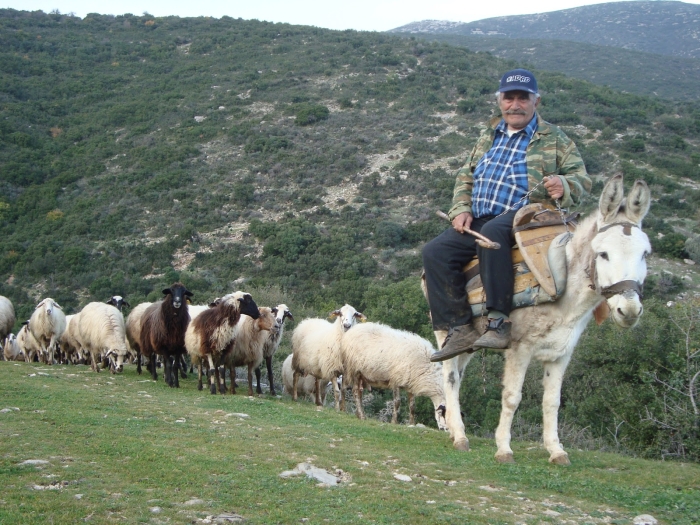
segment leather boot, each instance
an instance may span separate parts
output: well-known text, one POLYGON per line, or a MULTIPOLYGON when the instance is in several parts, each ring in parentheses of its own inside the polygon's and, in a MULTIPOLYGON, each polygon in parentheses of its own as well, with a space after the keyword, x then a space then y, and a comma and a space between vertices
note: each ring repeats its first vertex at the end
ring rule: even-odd
POLYGON ((489 348, 491 349, 502 350, 510 347, 512 322, 503 318, 489 319, 488 325, 484 334, 479 338, 472 345, 474 349, 489 348))
POLYGON ((430 358, 431 362, 437 362, 446 360, 466 352, 473 352, 472 347, 473 342, 479 337, 478 331, 470 324, 450 328, 440 351, 433 353, 430 358))

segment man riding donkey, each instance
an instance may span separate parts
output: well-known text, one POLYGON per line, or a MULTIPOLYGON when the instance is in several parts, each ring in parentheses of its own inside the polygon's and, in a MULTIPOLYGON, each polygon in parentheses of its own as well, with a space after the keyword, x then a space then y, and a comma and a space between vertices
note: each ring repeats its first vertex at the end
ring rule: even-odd
POLYGON ((592 187, 582 159, 575 145, 560 128, 544 121, 536 112, 540 99, 536 79, 532 73, 522 68, 503 74, 496 97, 503 118, 495 117, 480 137, 457 176, 452 207, 448 214, 453 226, 425 245, 423 255, 428 300, 434 329, 449 331, 441 350, 432 355, 431 361, 442 361, 464 353, 483 348, 502 350, 510 346, 511 323, 509 316, 512 309, 514 279, 511 249, 514 243, 513 222, 516 212, 530 201, 563 207, 578 203, 592 187), (480 274, 486 296, 489 323, 482 336, 472 325, 472 311, 467 298, 466 277, 462 269, 476 254, 479 259, 480 274), (501 246, 497 249, 486 249, 478 244, 471 231, 479 233, 501 246))

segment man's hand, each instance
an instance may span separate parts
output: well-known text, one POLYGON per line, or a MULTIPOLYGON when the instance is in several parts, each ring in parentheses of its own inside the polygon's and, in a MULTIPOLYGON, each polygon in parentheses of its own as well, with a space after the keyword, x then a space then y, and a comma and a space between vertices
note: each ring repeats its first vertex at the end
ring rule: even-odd
POLYGON ((456 231, 460 233, 464 233, 465 229, 470 229, 473 219, 473 215, 469 212, 464 212, 456 216, 452 221, 452 225, 456 231))
POLYGON ((550 176, 545 178, 544 186, 547 191, 552 199, 560 199, 564 194, 564 189, 562 179, 558 176, 550 176))

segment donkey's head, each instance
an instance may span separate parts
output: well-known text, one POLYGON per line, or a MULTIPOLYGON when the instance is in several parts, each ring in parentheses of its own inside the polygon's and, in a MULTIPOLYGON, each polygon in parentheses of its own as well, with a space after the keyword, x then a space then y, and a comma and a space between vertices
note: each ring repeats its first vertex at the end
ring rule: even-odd
POLYGON ((591 243, 593 251, 593 260, 591 264, 591 278, 596 291, 606 298, 614 322, 623 327, 629 328, 637 323, 644 310, 641 301, 643 283, 647 273, 646 258, 652 251, 647 235, 641 230, 641 224, 650 207, 650 191, 645 181, 637 180, 629 194, 625 198, 622 175, 615 175, 605 186, 600 199, 597 223, 597 232, 591 243))

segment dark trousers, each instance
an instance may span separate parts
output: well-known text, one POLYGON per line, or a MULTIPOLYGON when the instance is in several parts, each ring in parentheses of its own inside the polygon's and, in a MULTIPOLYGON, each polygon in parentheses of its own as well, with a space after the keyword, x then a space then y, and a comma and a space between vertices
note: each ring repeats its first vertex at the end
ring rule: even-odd
POLYGON ((472 220, 471 229, 500 244, 500 249, 496 250, 481 248, 472 235, 460 233, 451 227, 423 247, 423 261, 433 326, 435 330, 445 330, 470 323, 472 316, 471 308, 468 302, 466 288, 466 278, 461 269, 478 254, 481 278, 487 298, 486 307, 509 315, 512 309, 512 302, 514 281, 511 251, 514 241, 512 226, 516 210, 499 217, 490 216, 472 220))

